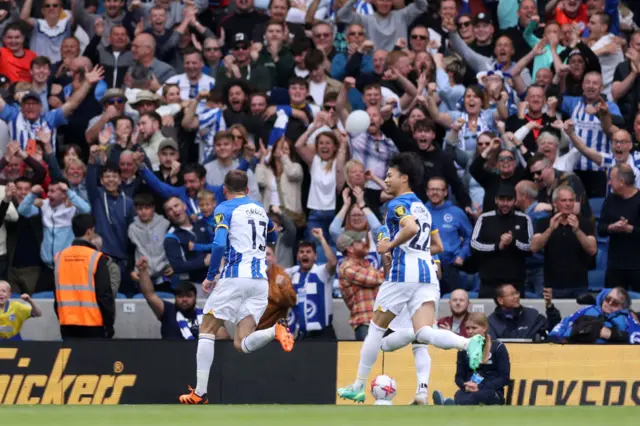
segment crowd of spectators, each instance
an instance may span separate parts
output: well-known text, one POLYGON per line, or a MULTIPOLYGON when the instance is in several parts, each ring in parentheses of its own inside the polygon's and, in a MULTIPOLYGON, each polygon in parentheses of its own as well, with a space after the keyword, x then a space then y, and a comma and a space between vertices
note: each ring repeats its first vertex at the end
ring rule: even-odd
POLYGON ((427 204, 443 242, 441 294, 450 294, 453 314, 439 323, 464 334, 468 297, 494 298, 498 307, 488 320, 488 332, 497 336, 543 339, 561 320, 551 298, 577 298, 593 290, 617 288, 599 304, 612 300, 627 311, 640 286, 640 2, 619 0, 306 0, 131 0, 0 0, 0 280, 7 280, 13 294, 45 294, 55 289, 55 256, 74 242, 73 217, 91 213, 96 232, 76 236, 105 255, 114 298, 142 293, 163 326, 163 337, 193 336, 201 314, 195 304, 211 258, 215 206, 225 200, 222 184, 228 170, 247 171, 250 198, 262 203, 279 230, 278 242, 269 249, 270 307, 261 328, 285 316, 301 338, 333 339, 332 298, 343 298, 351 313, 350 323, 359 339, 365 337, 377 289, 384 280, 375 241, 385 214, 385 178, 389 161, 397 152, 414 152, 424 163, 424 178, 415 193, 427 204), (355 110, 364 110, 371 121, 364 133, 348 134, 345 119, 355 110), (546 318, 519 305, 520 297, 546 299, 546 318), (175 296, 175 303, 164 302, 159 295, 175 296))

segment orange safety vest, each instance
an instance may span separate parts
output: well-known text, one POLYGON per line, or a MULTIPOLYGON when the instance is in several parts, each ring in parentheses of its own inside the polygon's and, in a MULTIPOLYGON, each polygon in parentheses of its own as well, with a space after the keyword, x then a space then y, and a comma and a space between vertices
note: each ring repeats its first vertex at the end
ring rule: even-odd
POLYGON ((57 308, 60 325, 85 326, 90 327, 103 326, 103 318, 97 302, 94 279, 98 263, 102 253, 89 247, 73 245, 58 253, 55 258, 55 279, 57 308))

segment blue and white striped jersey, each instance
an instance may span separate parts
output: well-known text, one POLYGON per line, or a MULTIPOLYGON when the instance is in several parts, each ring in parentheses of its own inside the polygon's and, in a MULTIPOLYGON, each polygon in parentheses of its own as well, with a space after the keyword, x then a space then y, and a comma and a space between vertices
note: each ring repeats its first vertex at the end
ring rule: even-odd
POLYGON ((413 192, 400 195, 389 202, 387 214, 385 222, 389 232, 389 238, 393 241, 400 230, 402 221, 411 216, 415 219, 418 226, 418 232, 412 239, 393 249, 392 254, 392 263, 387 280, 391 282, 413 282, 439 284, 436 272, 436 266, 430 251, 431 235, 438 230, 432 230, 432 216, 424 204, 413 192))
POLYGON ((262 205, 245 196, 225 201, 217 206, 214 212, 214 218, 216 229, 223 227, 228 229, 227 246, 225 252, 225 264, 220 274, 220 278, 242 278, 267 279, 267 263, 265 253, 267 241, 267 233, 275 230, 274 225, 268 217, 262 205))
MULTIPOLYGON (((601 123, 597 115, 587 113, 587 109, 588 105, 582 97, 564 96, 561 111, 568 116, 570 116, 574 124, 575 132, 585 143, 587 147, 594 149, 603 155, 611 152, 611 138, 603 131, 601 123)), ((576 170, 583 170, 596 171, 602 169, 597 164, 585 157, 581 157, 576 166, 576 170)), ((611 115, 621 115, 618 105, 611 102, 607 102, 611 115)))
POLYGON ((187 75, 184 73, 169 78, 164 84, 177 84, 180 89, 180 96, 181 100, 195 99, 200 92, 207 92, 211 90, 215 87, 215 79, 205 74, 202 74, 199 80, 196 84, 191 84, 187 75))

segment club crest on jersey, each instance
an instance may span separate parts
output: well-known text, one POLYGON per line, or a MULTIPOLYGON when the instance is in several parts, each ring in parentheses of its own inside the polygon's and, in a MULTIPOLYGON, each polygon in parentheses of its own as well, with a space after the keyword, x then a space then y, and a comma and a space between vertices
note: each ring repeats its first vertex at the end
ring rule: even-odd
POLYGON ((398 205, 394 210, 395 215, 399 218, 403 217, 407 212, 406 208, 404 206, 398 205))
POLYGON ((377 241, 380 241, 384 239, 384 232, 378 232, 377 237, 377 241))
POLYGON ((222 223, 222 222, 224 218, 223 214, 220 213, 214 216, 216 217, 214 218, 216 225, 222 223))

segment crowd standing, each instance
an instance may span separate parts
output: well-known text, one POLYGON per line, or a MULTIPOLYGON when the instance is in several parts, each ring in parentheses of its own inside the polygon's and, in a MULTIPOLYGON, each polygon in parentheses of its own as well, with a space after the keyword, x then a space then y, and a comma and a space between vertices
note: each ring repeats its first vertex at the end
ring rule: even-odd
MULTIPOLYGON (((0 281, 0 307, 8 312, 10 292, 20 294, 33 307, 18 317, 39 316, 30 294, 54 291, 64 335, 76 336, 63 287, 68 280, 82 279, 64 268, 69 258, 81 258, 96 292, 91 311, 81 311, 94 335, 113 336, 114 297, 142 293, 160 322, 164 338, 195 338, 203 314, 196 302, 211 259, 215 206, 226 199, 221 186, 228 171, 238 169, 247 172, 250 198, 262 203, 280 232, 277 243, 269 249, 270 306, 259 327, 268 327, 285 316, 299 338, 334 339, 332 298, 344 298, 357 339, 365 337, 375 296, 385 277, 375 242, 389 200, 384 181, 392 155, 412 151, 423 161, 425 178, 415 193, 428 206, 445 247, 440 257, 441 295, 450 294, 452 316, 440 320, 439 325, 466 334, 469 297, 495 298, 497 308, 488 320, 473 323, 494 338, 517 337, 545 339, 558 323, 557 339, 571 340, 572 326, 561 319, 551 299, 580 297, 592 290, 605 288, 586 315, 624 311, 620 319, 608 321, 596 339, 621 341, 635 320, 629 302, 640 287, 640 2, 619 0, 332 0, 211 0, 69 0, 12 0, 0 2, 0 151, 0 281), (346 133, 346 118, 356 110, 366 111, 370 124, 361 134, 346 133), (546 317, 520 305, 520 296, 546 299, 546 317), (590 270, 604 271, 597 283, 590 279, 590 270)), ((17 337, 21 325, 7 320, 0 332, 17 337)))

